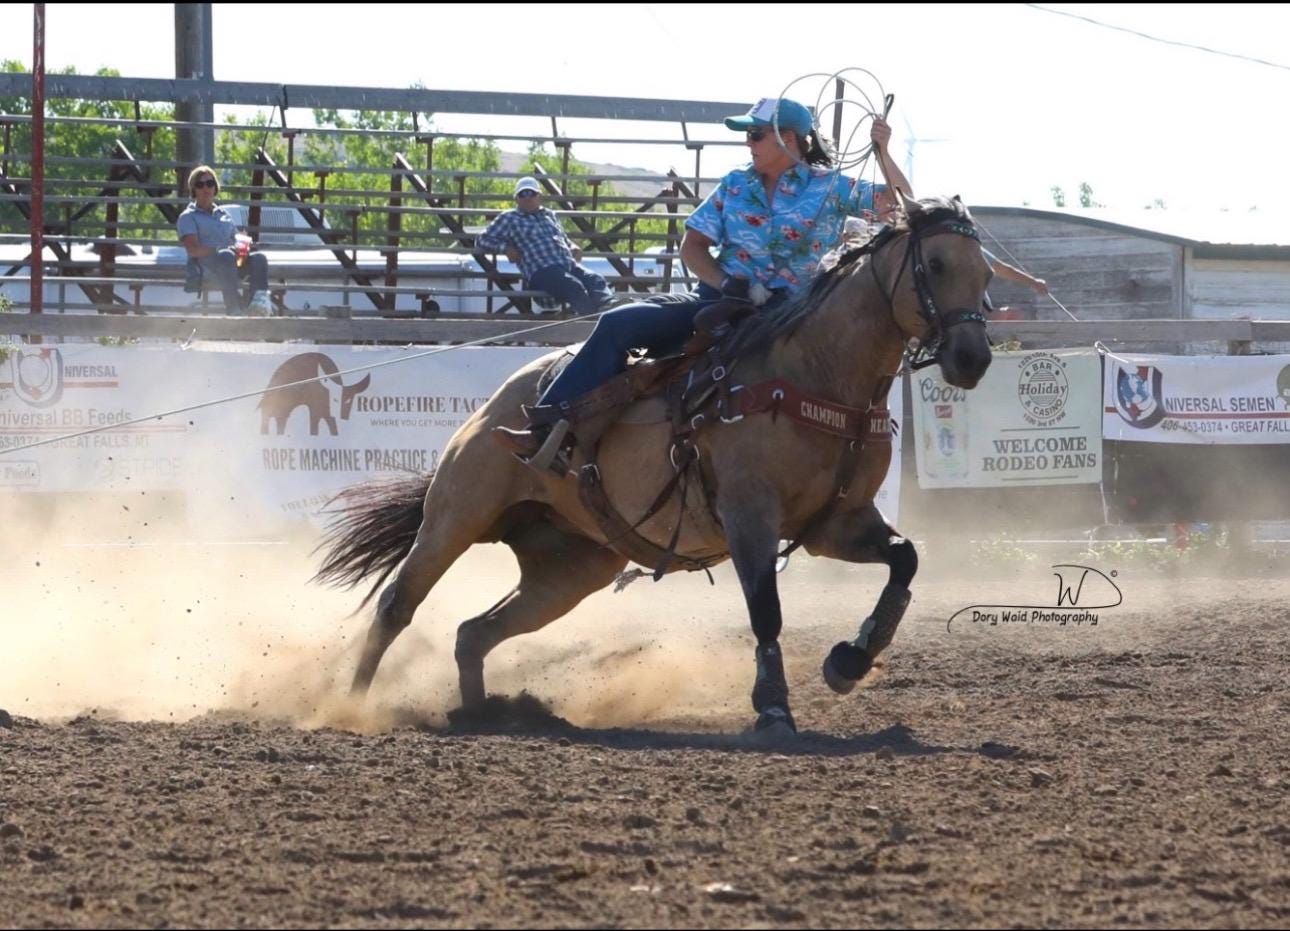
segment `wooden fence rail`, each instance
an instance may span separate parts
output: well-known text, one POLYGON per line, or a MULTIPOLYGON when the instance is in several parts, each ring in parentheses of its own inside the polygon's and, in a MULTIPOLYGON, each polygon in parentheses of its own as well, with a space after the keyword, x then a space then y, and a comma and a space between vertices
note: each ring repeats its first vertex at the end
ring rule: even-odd
MULTIPOLYGON (((117 317, 86 314, 0 314, 0 335, 95 339, 101 337, 187 340, 194 335, 204 339, 255 341, 312 340, 433 344, 488 340, 556 345, 573 343, 587 338, 595 322, 587 319, 552 320, 487 317, 464 319, 261 318, 195 315, 117 317)), ((1049 345, 1086 346, 1100 341, 1112 347, 1125 343, 1192 343, 1215 342, 1254 344, 1290 342, 1290 321, 1117 320, 1113 321, 993 321, 988 330, 996 341, 1042 342, 1049 345)))

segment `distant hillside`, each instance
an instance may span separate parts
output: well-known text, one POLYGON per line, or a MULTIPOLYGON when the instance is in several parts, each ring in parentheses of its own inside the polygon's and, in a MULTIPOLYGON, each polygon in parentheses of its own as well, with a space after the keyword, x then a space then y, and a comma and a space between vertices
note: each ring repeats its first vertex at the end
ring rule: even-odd
MULTIPOLYGON (((626 196, 643 198, 656 196, 662 186, 662 182, 613 181, 616 190, 626 196)), ((645 175, 654 173, 644 168, 630 168, 617 165, 582 162, 592 174, 609 176, 620 175, 645 175)), ((526 154, 501 151, 501 169, 507 172, 519 172, 526 158, 526 154)))

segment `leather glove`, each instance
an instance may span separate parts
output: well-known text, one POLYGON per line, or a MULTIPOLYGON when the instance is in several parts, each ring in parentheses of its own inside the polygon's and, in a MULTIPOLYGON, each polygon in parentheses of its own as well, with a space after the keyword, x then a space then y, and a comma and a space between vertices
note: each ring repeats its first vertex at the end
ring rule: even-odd
POLYGON ((728 275, 722 282, 720 290, 722 297, 730 300, 749 301, 750 283, 748 279, 728 275))

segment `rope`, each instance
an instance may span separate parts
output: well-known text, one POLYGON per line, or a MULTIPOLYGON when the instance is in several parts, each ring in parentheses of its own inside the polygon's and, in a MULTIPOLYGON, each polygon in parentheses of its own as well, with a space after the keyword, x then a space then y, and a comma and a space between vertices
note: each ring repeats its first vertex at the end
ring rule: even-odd
MULTIPOLYGON (((461 349, 488 344, 498 340, 511 340, 567 323, 567 320, 560 320, 497 336, 484 337, 473 341, 438 348, 394 359, 358 366, 335 372, 276 386, 219 398, 183 407, 152 414, 117 423, 105 425, 41 440, 23 445, 0 450, 0 456, 110 430, 129 426, 249 398, 355 373, 406 362, 461 349)), ((595 320, 612 308, 578 318, 580 320, 595 320)))
MULTIPOLYGON (((858 168, 857 176, 862 179, 874 148, 872 141, 856 151, 852 147, 856 136, 867 121, 873 121, 881 113, 885 119, 894 98, 886 93, 877 77, 864 68, 852 67, 831 73, 817 72, 800 76, 787 84, 779 96, 771 118, 771 127, 777 145, 799 165, 807 164, 799 152, 790 150, 785 144, 779 126, 779 99, 798 99, 790 93, 795 85, 816 78, 824 78, 821 89, 815 96, 815 136, 832 163, 829 182, 830 194, 834 191, 843 171, 858 168), (825 114, 846 106, 853 106, 862 111, 843 144, 841 139, 836 147, 824 133, 825 114), (878 105, 855 80, 847 76, 848 72, 858 72, 869 77, 878 88, 878 105), (845 94, 847 88, 853 88, 864 101, 846 99, 845 94), (837 81, 843 81, 843 97, 834 97, 837 81)), ((831 197, 824 197, 813 219, 816 223, 831 197)), ((838 237, 845 235, 845 224, 838 237)))
POLYGON ((1129 365, 1135 366, 1139 364, 1133 360, 1119 355, 1111 351, 1104 342, 1100 340, 1095 340, 1092 348, 1102 356, 1129 365))
MULTIPOLYGON (((999 251, 1003 252, 1014 266, 1027 274, 1030 274, 1017 257, 1011 253, 1003 243, 988 230, 978 218, 973 217, 976 226, 986 234, 994 244, 998 246, 999 251)), ((1066 306, 1053 295, 1051 287, 1049 287, 1047 295, 1072 321, 1081 322, 1066 306)))

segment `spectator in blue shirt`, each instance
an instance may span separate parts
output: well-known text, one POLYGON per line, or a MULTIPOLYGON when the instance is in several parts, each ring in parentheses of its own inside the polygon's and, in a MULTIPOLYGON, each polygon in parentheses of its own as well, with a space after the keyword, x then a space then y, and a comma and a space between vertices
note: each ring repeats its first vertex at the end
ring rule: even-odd
POLYGON ((256 252, 245 253, 239 263, 237 236, 238 230, 233 216, 214 202, 219 190, 219 182, 212 167, 200 165, 189 174, 188 187, 193 200, 177 220, 178 234, 189 256, 190 266, 195 262, 203 274, 212 274, 222 291, 227 314, 241 314, 243 306, 239 277, 249 277, 251 296, 246 309, 253 316, 269 316, 272 311, 268 290, 268 261, 263 254, 256 252))
POLYGON ((503 252, 519 266, 526 289, 544 291, 558 301, 569 304, 576 314, 592 313, 608 303, 612 296, 605 278, 580 266, 581 252, 569 239, 555 214, 543 206, 540 188, 534 177, 523 177, 517 183, 515 190, 516 208, 499 215, 476 240, 476 250, 503 252))
MULTIPOLYGON (((554 438, 565 435, 567 427, 555 431, 569 402, 624 370, 627 350, 640 347, 658 352, 680 346, 691 333, 697 312, 720 300, 746 301, 756 306, 772 305, 803 293, 817 272, 819 259, 838 241, 847 215, 871 208, 875 185, 847 178, 829 168, 831 160, 821 144, 811 111, 789 98, 759 100, 745 115, 725 119, 727 128, 745 133, 752 163, 727 175, 687 221, 680 256, 699 283, 689 294, 658 296, 649 301, 625 305, 603 314, 589 339, 545 392, 536 407, 526 409, 531 425, 527 430, 494 429, 498 441, 541 470, 548 467, 558 451, 554 438)), ((887 152, 891 131, 885 120, 875 117, 870 136, 889 181, 912 198, 911 187, 887 152)))

